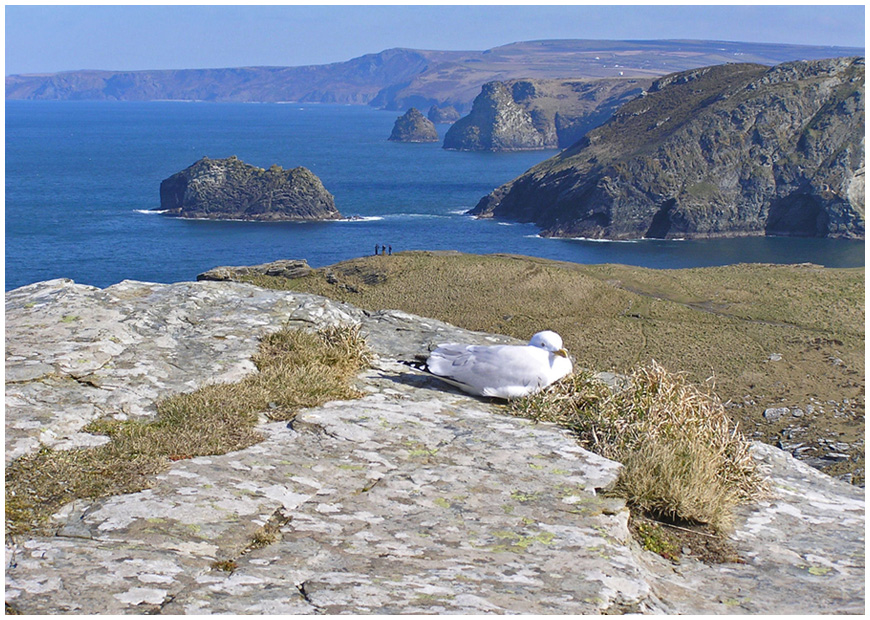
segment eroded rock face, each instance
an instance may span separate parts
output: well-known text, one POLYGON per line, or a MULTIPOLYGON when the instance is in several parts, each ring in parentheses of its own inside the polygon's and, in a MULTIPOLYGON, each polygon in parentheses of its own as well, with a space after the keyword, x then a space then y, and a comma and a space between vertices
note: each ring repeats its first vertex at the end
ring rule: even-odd
POLYGON ((170 216, 203 219, 227 219, 269 221, 298 220, 328 220, 341 218, 331 194, 326 190, 318 177, 304 167, 285 170, 275 164, 267 170, 247 164, 234 157, 223 159, 211 159, 204 157, 186 169, 164 180, 160 186, 160 209, 170 216))
POLYGON ((484 197, 470 213, 484 217, 494 216, 539 224, 546 236, 601 238, 666 238, 768 235, 863 238, 865 233, 864 196, 864 58, 840 58, 819 61, 786 63, 772 68, 742 64, 722 65, 670 75, 655 82, 647 94, 624 105, 606 124, 590 132, 582 141, 484 197))
POLYGON ((370 313, 314 295, 265 290, 233 282, 158 284, 127 281, 102 290, 58 279, 10 291, 6 296, 6 460, 38 449, 40 443, 63 449, 90 444, 94 437, 79 431, 89 421, 104 415, 153 418, 156 399, 212 381, 233 381, 254 370, 250 360, 260 336, 288 324, 314 328, 341 323, 359 325, 377 359, 357 380, 365 397, 303 411, 292 423, 261 423, 263 442, 230 454, 177 461, 143 492, 69 504, 52 518, 57 535, 7 540, 6 596, 13 609, 25 613, 542 613, 660 612, 675 613, 863 613, 863 492, 805 467, 775 448, 757 445, 756 452, 771 480, 771 496, 741 512, 733 541, 746 563, 709 567, 688 559, 677 567, 638 549, 629 536, 624 502, 600 494, 614 482, 621 466, 585 451, 561 428, 504 415, 497 406, 454 390, 398 363, 445 341, 492 343, 512 341, 396 311, 370 313), (279 533, 270 544, 254 548, 251 536, 268 522, 279 533), (221 560, 235 563, 231 573, 214 567, 221 560))
POLYGON ((507 151, 563 148, 570 146, 590 130, 606 121, 622 104, 637 96, 650 85, 651 80, 634 78, 615 79, 560 80, 513 80, 485 84, 476 100, 469 115, 458 120, 445 136, 444 148, 458 150, 507 151))

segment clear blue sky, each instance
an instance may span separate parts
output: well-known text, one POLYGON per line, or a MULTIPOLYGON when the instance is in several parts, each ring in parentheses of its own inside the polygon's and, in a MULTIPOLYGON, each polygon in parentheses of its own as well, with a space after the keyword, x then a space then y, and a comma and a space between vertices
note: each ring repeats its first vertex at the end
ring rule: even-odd
POLYGON ((337 62, 394 47, 447 50, 481 50, 518 41, 559 38, 609 39, 703 39, 864 47, 864 4, 830 6, 812 5, 674 5, 638 5, 634 6, 570 5, 531 6, 461 5, 329 6, 276 6, 5 6, 5 74, 91 69, 124 70, 226 67, 263 65, 292 66, 337 62))

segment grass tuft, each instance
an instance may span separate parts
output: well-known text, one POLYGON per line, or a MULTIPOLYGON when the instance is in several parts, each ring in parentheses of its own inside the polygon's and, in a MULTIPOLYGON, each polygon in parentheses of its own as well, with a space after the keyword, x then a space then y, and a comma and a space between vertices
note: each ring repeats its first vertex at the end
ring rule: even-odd
POLYGON ((331 400, 357 398, 361 394, 351 386, 352 378, 369 363, 370 356, 358 328, 338 327, 315 332, 287 329, 265 336, 254 359, 258 371, 236 383, 207 385, 192 392, 173 395, 158 403, 156 421, 118 421, 110 418, 92 422, 83 430, 95 434, 107 435, 111 442, 92 448, 68 450, 42 449, 11 462, 6 470, 6 534, 16 534, 43 527, 50 516, 70 501, 136 492, 148 487, 153 476, 174 461, 208 455, 217 455, 245 448, 263 439, 256 429, 261 413, 273 420, 291 420, 300 409, 320 405, 331 400))
POLYGON ((655 362, 633 372, 627 387, 614 392, 587 373, 576 373, 545 391, 511 403, 509 407, 512 413, 538 420, 555 422, 569 428, 577 434, 582 444, 593 452, 622 463, 624 467, 614 490, 634 508, 669 520, 706 524, 721 532, 731 525, 735 506, 756 496, 762 480, 749 454, 749 443, 726 416, 718 397, 700 391, 679 374, 671 374, 655 362))

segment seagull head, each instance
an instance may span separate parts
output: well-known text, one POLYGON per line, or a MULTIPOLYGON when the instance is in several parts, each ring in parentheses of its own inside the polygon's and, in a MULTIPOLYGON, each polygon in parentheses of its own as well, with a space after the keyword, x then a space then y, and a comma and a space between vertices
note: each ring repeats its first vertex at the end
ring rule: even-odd
POLYGON ((529 342, 529 346, 538 347, 559 356, 568 358, 568 353, 563 347, 563 342, 561 337, 555 332, 547 330, 534 334, 529 342))

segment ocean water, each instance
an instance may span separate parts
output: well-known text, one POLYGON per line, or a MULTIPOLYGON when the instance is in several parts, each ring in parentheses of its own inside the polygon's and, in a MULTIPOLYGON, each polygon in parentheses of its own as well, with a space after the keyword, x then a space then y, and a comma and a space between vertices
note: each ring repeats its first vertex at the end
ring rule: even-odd
POLYGON ((222 104, 179 102, 6 102, 5 290, 60 276, 102 288, 125 279, 167 282, 194 280, 197 274, 219 265, 249 265, 287 258, 303 258, 316 267, 372 253, 376 244, 390 244, 394 250, 451 250, 474 253, 514 253, 582 263, 622 263, 657 268, 680 268, 748 262, 796 263, 810 262, 837 267, 864 266, 864 242, 820 239, 756 238, 718 240, 609 242, 539 238, 534 225, 475 219, 462 214, 492 189, 556 153, 548 151, 497 154, 448 152, 437 144, 399 144, 386 141, 398 114, 364 107, 293 104, 222 104), (343 215, 361 220, 311 223, 267 223, 182 220, 159 215, 159 182, 203 157, 222 158, 232 155, 257 166, 307 167, 321 178, 343 215))

